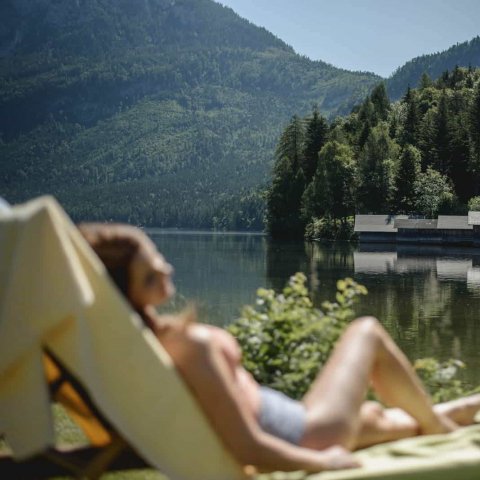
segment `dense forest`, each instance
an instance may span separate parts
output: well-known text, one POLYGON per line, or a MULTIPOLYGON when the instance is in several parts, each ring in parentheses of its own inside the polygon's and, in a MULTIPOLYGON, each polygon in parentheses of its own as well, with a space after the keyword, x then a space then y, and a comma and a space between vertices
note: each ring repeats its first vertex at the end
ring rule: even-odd
POLYGON ((0 195, 15 203, 47 192, 55 195, 75 220, 118 220, 147 226, 246 229, 263 229, 264 200, 258 192, 266 187, 272 167, 272 154, 282 129, 294 109, 306 114, 315 101, 328 116, 349 112, 381 79, 370 73, 351 72, 297 55, 293 49, 264 29, 255 26, 213 0, 1 0, 0 15, 0 195))
POLYGON ((450 72, 445 70, 435 82, 424 72, 416 89, 407 88, 401 100, 391 104, 384 83, 378 85, 360 106, 355 107, 349 115, 330 122, 315 108, 305 118, 295 115, 285 129, 277 146, 273 181, 267 192, 267 228, 272 235, 278 237, 324 236, 348 238, 351 234, 352 216, 357 213, 398 214, 414 214, 433 218, 439 214, 466 214, 469 208, 479 208, 480 152, 480 69, 457 67, 450 72))
POLYGON ((407 86, 415 87, 425 71, 432 79, 436 79, 447 69, 451 71, 457 66, 463 67, 474 66, 480 66, 480 37, 478 36, 469 41, 457 44, 444 51, 437 53, 419 56, 409 61, 404 65, 398 68, 385 82, 389 96, 392 100, 397 100, 401 98, 407 86))

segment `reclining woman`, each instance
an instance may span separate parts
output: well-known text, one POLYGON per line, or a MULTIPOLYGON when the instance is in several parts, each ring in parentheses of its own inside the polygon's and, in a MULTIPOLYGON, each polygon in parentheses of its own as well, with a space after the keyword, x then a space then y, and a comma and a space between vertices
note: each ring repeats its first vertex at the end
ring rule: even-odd
POLYGON ((157 336, 222 441, 241 464, 254 466, 260 471, 281 470, 285 471, 302 470, 313 472, 359 466, 350 452, 361 447, 412 436, 450 432, 463 425, 470 425, 480 406, 480 394, 433 406, 409 362, 377 320, 372 317, 358 318, 348 326, 327 363, 301 402, 292 400, 282 394, 260 386, 241 364, 241 351, 234 338, 221 328, 194 323, 188 319, 194 315, 159 316, 153 307, 163 303, 175 293, 171 278, 173 270, 146 235, 130 226, 89 224, 80 227, 81 232, 99 256, 119 288, 157 336), (370 384, 384 403, 394 408, 385 409, 380 404, 364 401, 366 389, 370 384))

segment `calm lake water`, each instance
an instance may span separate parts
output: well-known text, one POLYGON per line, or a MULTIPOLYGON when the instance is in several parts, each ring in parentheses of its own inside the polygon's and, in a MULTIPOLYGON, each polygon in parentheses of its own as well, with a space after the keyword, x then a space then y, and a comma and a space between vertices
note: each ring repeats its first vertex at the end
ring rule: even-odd
POLYGON ((159 249, 175 268, 174 278, 177 289, 176 305, 182 305, 186 299, 196 302, 203 321, 224 326, 239 317, 242 305, 254 303, 256 289, 261 286, 281 290, 289 276, 300 270, 306 274, 314 303, 319 306, 323 300, 334 300, 336 280, 350 276, 368 288, 370 294, 358 303, 355 309, 358 315, 370 314, 378 317, 410 359, 432 356, 442 359, 454 357, 462 360, 469 366, 464 375, 465 382, 480 385, 480 249, 427 246, 420 247, 396 245, 361 245, 274 241, 263 235, 218 233, 163 231, 150 230, 149 233, 159 249))

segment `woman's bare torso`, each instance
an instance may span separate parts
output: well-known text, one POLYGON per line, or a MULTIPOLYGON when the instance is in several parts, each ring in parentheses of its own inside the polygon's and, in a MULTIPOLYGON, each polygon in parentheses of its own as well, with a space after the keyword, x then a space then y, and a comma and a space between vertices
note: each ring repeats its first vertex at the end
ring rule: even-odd
MULTIPOLYGON (((228 365, 232 380, 239 387, 236 391, 240 392, 242 403, 253 415, 256 418, 258 418, 259 408, 259 386, 250 373, 245 370, 241 364, 242 354, 240 347, 234 337, 224 330, 215 326, 199 324, 190 324, 186 328, 193 329, 195 335, 205 337, 207 341, 216 343, 219 347, 222 355, 228 365)), ((185 327, 177 323, 173 322, 156 335, 175 363, 176 358, 181 355, 185 340, 185 327)))

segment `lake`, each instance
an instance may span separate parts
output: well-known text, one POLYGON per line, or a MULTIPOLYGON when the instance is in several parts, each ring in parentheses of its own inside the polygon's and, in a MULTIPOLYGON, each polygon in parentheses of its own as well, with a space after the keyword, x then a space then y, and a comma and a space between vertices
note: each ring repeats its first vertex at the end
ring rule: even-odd
POLYGON ((459 358, 469 366, 463 377, 471 385, 480 383, 480 329, 480 249, 430 246, 388 245, 274 241, 264 235, 237 233, 188 232, 149 230, 149 234, 159 249, 175 268, 174 280, 178 290, 173 306, 179 307, 189 300, 197 305, 202 320, 219 325, 226 325, 240 316, 241 306, 254 303, 256 288, 263 287, 281 290, 290 275, 300 270, 306 274, 314 303, 319 306, 324 300, 334 300, 336 280, 350 276, 368 288, 369 294, 354 307, 358 315, 371 314, 378 318, 411 360, 434 355, 438 359, 459 358))

